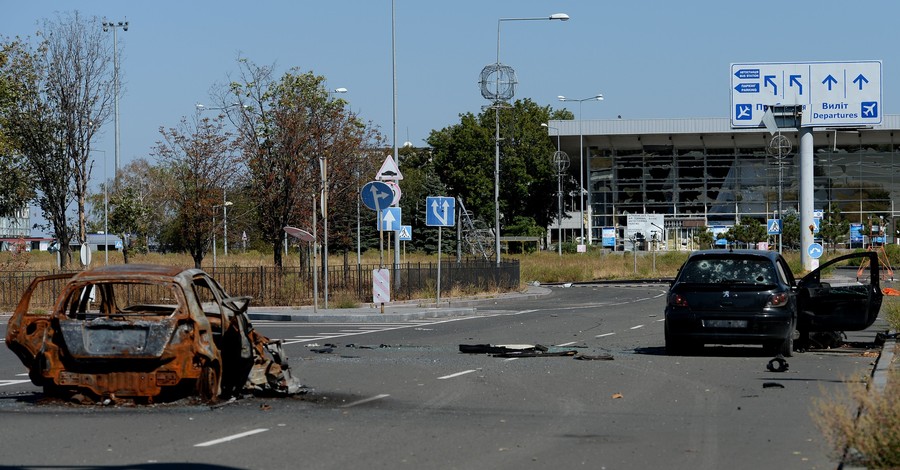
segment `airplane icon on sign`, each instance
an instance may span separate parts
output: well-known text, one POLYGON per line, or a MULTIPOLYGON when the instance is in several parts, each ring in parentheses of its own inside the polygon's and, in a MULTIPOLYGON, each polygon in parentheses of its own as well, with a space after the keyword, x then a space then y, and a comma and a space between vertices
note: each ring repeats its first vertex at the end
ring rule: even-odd
POLYGON ((877 117, 877 102, 861 102, 862 109, 862 113, 863 117, 877 117))
POLYGON ((752 106, 748 104, 737 104, 736 107, 736 120, 751 120, 751 112, 752 106))

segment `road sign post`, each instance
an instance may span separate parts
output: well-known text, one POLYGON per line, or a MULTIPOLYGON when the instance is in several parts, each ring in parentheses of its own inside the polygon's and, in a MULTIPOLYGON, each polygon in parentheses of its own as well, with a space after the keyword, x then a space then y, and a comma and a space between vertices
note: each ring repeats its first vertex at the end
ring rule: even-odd
POLYGON ((436 291, 436 302, 440 303, 441 277, 442 227, 452 227, 455 223, 455 199, 450 197, 438 196, 426 197, 426 226, 438 226, 438 258, 436 291))

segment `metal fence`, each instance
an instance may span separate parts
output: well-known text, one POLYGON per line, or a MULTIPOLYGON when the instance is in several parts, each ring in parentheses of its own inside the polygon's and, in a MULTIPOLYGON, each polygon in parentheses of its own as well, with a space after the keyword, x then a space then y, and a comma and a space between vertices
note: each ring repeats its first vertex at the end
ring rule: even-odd
MULTIPOLYGON (((314 301, 314 278, 311 270, 297 267, 220 267, 205 270, 220 283, 228 294, 236 296, 245 295, 253 297, 253 305, 282 306, 312 305, 314 301)), ((441 262, 441 285, 442 295, 455 291, 470 293, 492 290, 507 291, 518 289, 520 281, 520 268, 518 260, 502 261, 499 267, 492 261, 476 260, 441 262)), ((375 264, 328 266, 329 301, 333 303, 366 303, 372 301, 372 271, 381 267, 375 264)), ((432 297, 436 294, 437 263, 408 263, 384 266, 391 271, 392 287, 391 300, 403 300, 432 297)), ((1 271, 0 276, 0 312, 12 312, 33 277, 52 273, 48 271, 1 271)), ((63 279, 33 294, 32 307, 50 307, 64 284, 63 279)), ((324 271, 320 268, 317 274, 319 300, 324 298, 324 271)))

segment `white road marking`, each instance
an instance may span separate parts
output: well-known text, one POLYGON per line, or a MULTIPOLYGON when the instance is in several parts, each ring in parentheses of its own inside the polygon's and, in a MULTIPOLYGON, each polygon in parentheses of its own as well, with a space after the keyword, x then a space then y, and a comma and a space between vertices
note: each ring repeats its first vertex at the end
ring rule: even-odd
POLYGON ((219 444, 241 438, 260 433, 270 430, 266 428, 260 428, 241 433, 213 440, 200 443, 194 445, 194 447, 206 447, 219 444))
POLYGON ((614 335, 617 333, 613 332, 609 332, 611 333, 599 334, 601 335, 596 335, 595 338, 607 337, 608 336, 614 335))
POLYGON ((467 374, 472 373, 477 371, 477 369, 472 369, 474 370, 468 370, 440 377, 438 377, 438 380, 453 378, 467 374))
POLYGON ((342 406, 342 408, 347 408, 362 404, 381 399, 391 396, 388 394, 380 394, 375 396, 349 403, 342 406))
POLYGON ((641 324, 643 325, 637 325, 630 328, 630 330, 634 330, 637 329, 642 328, 646 325, 641 324))
POLYGON ((28 380, 0 380, 0 387, 10 385, 14 385, 24 383, 29 383, 32 381, 28 380))
POLYGON ((577 341, 571 341, 573 342, 564 343, 556 345, 558 347, 563 347, 572 345, 577 343, 577 341))

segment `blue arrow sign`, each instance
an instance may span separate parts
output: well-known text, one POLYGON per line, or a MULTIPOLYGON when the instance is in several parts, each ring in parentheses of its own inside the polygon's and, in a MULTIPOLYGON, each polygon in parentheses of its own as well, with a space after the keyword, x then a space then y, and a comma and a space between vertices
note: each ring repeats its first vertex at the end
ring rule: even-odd
POLYGON ((455 198, 438 196, 436 197, 426 197, 426 225, 430 226, 449 227, 455 225, 455 198))
POLYGON ((770 84, 773 88, 773 93, 774 95, 778 95, 778 90, 776 82, 773 79, 777 77, 774 75, 766 75, 764 78, 764 87, 768 87, 770 84))
POLYGON ((869 83, 869 81, 866 77, 861 74, 859 74, 852 82, 858 84, 858 89, 861 90, 863 89, 863 84, 865 83, 869 83))
POLYGON ((381 211, 379 219, 380 224, 379 226, 379 230, 384 231, 396 231, 400 230, 402 224, 401 221, 401 207, 388 207, 381 211))
POLYGON ((361 200, 366 207, 378 213, 383 209, 390 206, 394 196, 393 192, 388 184, 378 181, 373 181, 364 185, 360 193, 361 200))
POLYGON ((797 86, 799 91, 799 95, 803 95, 803 91, 802 82, 800 81, 801 75, 790 75, 789 78, 789 86, 793 87, 795 85, 797 86))
POLYGON ((759 93, 760 89, 759 87, 759 83, 739 83, 734 89, 740 93, 759 93))
POLYGON ((744 80, 751 80, 756 79, 757 81, 760 77, 760 69, 741 69, 735 72, 735 76, 739 79, 744 80))
POLYGON ((808 246, 807 252, 810 257, 814 259, 817 259, 821 257, 824 251, 823 246, 818 243, 813 243, 808 246))
POLYGON ((829 91, 831 91, 834 84, 837 84, 838 82, 830 73, 822 82, 822 84, 826 84, 827 86, 829 91))

